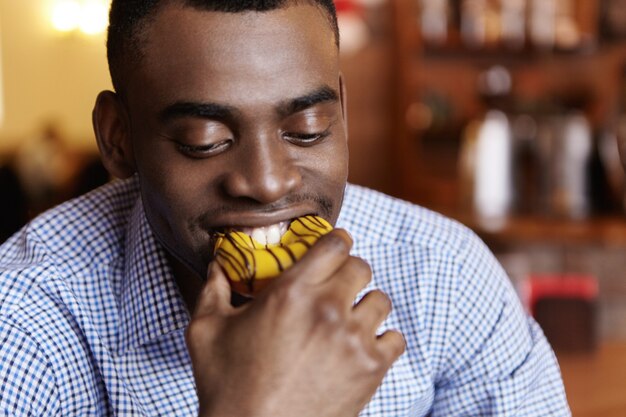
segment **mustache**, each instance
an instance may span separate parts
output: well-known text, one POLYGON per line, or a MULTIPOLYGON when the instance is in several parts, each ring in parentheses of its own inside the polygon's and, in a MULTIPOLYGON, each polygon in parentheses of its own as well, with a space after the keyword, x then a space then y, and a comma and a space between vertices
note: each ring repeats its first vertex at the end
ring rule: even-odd
POLYGON ((312 203, 320 210, 316 214, 324 218, 329 219, 333 214, 335 205, 332 199, 326 196, 308 193, 286 196, 283 200, 268 204, 264 204, 256 203, 252 200, 240 201, 234 204, 229 203, 221 205, 211 210, 211 212, 206 214, 205 218, 213 217, 215 213, 221 213, 225 212, 234 213, 247 213, 251 211, 265 213, 269 213, 289 207, 293 205, 304 203, 312 203))

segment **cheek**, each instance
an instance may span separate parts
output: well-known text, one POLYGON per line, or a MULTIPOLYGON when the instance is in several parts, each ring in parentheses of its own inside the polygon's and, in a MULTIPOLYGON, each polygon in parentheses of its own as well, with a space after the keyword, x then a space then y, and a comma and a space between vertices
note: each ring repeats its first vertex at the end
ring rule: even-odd
POLYGON ((139 175, 145 209, 151 225, 160 236, 162 240, 172 240, 182 243, 197 240, 202 233, 198 230, 197 221, 202 212, 202 198, 205 194, 202 178, 192 170, 177 162, 177 157, 160 153, 154 148, 151 156, 147 157, 139 168, 139 175))
POLYGON ((197 194, 188 181, 180 181, 180 177, 169 174, 158 176, 150 181, 144 178, 142 184, 142 197, 147 218, 150 225, 161 244, 175 257, 191 267, 199 273, 203 273, 209 260, 210 237, 202 227, 200 220, 203 210, 199 202, 200 198, 193 198, 197 194))
POLYGON ((146 213, 150 222, 153 227, 161 237, 170 238, 177 235, 181 235, 181 226, 184 222, 188 211, 185 207, 184 194, 180 194, 180 188, 176 187, 176 184, 158 177, 151 178, 140 174, 142 196, 146 213))
POLYGON ((345 139, 329 146, 320 147, 313 158, 310 154, 308 159, 315 162, 308 165, 308 171, 306 176, 307 188, 312 191, 317 195, 322 196, 332 202, 334 211, 333 218, 337 216, 343 199, 343 195, 348 175, 348 151, 345 139))
POLYGON ((348 174, 348 151, 347 144, 345 139, 342 139, 332 144, 320 159, 320 165, 318 169, 321 174, 326 176, 329 182, 336 184, 343 190, 348 174))
POLYGON ((206 178, 199 169, 200 165, 196 163, 191 163, 178 153, 171 144, 161 141, 154 141, 153 145, 140 150, 143 155, 138 161, 138 171, 145 197, 153 206, 158 208, 160 212, 173 213, 180 211, 188 211, 192 209, 198 196, 202 194, 203 183, 206 178))
POLYGON ((307 183, 311 184, 322 180, 325 182, 344 182, 347 177, 347 170, 348 153, 347 142, 342 123, 338 122, 332 128, 331 134, 322 141, 311 146, 300 147, 296 145, 289 144, 285 144, 287 151, 290 155, 292 162, 296 165, 300 166, 303 171, 307 173, 307 183))
POLYGON ((158 212, 165 222, 169 223, 175 234, 179 234, 183 237, 197 233, 199 219, 207 209, 208 186, 204 179, 189 173, 177 173, 170 171, 163 171, 168 173, 154 179, 153 187, 146 187, 146 192, 150 194, 151 204, 158 212))

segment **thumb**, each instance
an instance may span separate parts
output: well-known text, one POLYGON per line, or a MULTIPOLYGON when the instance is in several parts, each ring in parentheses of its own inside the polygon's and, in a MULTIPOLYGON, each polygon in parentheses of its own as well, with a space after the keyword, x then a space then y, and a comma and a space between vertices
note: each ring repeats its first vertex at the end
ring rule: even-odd
POLYGON ((207 280, 197 300, 194 315, 195 316, 209 315, 216 312, 226 312, 232 308, 230 303, 231 297, 231 289, 227 279, 223 271, 217 262, 212 262, 209 266, 207 274, 207 280))

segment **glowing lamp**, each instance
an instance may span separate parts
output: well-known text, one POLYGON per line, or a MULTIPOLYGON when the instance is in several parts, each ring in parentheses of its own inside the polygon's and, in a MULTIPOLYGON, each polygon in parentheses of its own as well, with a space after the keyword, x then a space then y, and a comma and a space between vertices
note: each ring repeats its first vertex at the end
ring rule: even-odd
POLYGON ((72 32, 79 31, 87 35, 96 35, 104 32, 108 24, 108 0, 57 0, 52 9, 51 22, 53 27, 58 31, 67 33, 72 32))
POLYGON ((62 32, 69 32, 75 30, 78 26, 81 13, 81 5, 76 1, 66 0, 57 3, 53 8, 52 15, 52 24, 55 29, 62 32))

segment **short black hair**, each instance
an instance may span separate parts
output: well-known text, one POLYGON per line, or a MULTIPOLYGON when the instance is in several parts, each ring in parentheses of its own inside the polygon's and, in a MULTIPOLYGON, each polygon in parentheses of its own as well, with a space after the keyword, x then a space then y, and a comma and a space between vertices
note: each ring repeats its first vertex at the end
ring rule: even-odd
POLYGON ((339 47, 339 31, 335 6, 333 0, 112 0, 109 16, 109 23, 107 40, 106 44, 109 69, 114 89, 119 93, 123 94, 125 69, 130 66, 139 64, 142 57, 142 34, 150 20, 155 16, 160 8, 167 4, 176 3, 201 10, 234 13, 249 11, 263 12, 282 8, 295 3, 308 3, 318 6, 325 11, 335 35, 336 43, 339 47))

